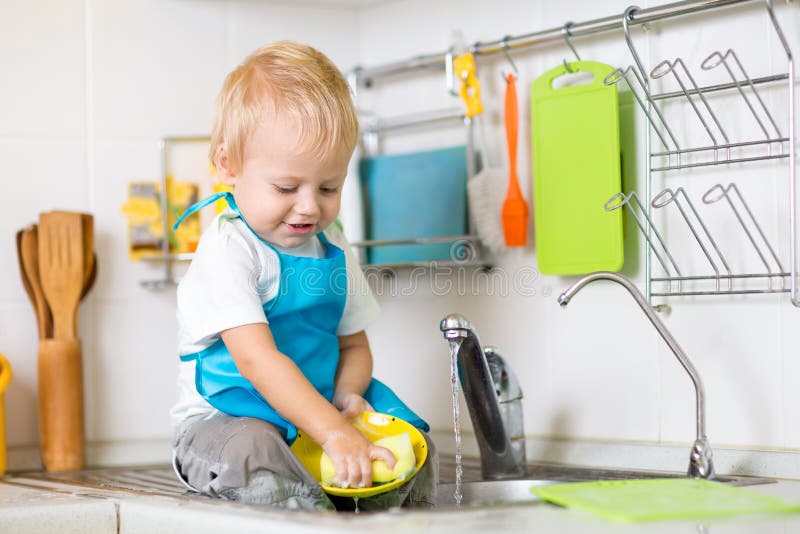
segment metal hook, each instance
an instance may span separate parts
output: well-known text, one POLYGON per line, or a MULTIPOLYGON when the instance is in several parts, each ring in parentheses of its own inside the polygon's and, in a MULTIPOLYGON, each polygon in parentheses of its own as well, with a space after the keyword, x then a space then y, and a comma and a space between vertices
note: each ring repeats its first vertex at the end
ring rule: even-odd
MULTIPOLYGON (((506 35, 502 40, 502 50, 512 69, 515 78, 519 78, 519 72, 509 52, 510 47, 509 46, 508 41, 511 37, 510 35, 506 35)), ((507 80, 507 74, 501 72, 501 75, 505 83, 507 80)))
MULTIPOLYGON (((570 28, 574 23, 571 21, 565 23, 562 29, 562 34, 564 37, 566 43, 576 57, 577 61, 582 61, 578 53, 571 42, 570 38, 571 36, 570 28)), ((572 69, 566 60, 563 60, 563 64, 567 72, 571 73, 575 73, 576 71, 572 69)))
MULTIPOLYGON (((632 5, 625 9, 622 18, 622 25, 626 43, 627 43, 629 49, 643 80, 647 81, 647 73, 643 63, 637 52, 636 52, 630 32, 629 24, 634 18, 635 13, 640 9, 638 6, 632 5)), ((648 85, 648 93, 649 91, 649 83, 648 85)))
POLYGON ((456 89, 454 81, 454 48, 452 45, 448 50, 445 56, 445 74, 446 88, 449 94, 453 96, 459 96, 459 93, 456 89))

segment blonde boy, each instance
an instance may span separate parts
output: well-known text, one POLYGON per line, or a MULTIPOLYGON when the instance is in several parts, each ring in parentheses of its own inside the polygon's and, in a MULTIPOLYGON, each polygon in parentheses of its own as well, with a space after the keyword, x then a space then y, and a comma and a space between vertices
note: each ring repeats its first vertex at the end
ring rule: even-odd
MULTIPOLYGON (((365 329, 376 317, 379 310, 341 230, 334 223, 339 211, 342 187, 358 135, 358 121, 346 81, 326 56, 310 47, 285 40, 259 49, 228 75, 220 94, 213 128, 210 155, 222 183, 233 187, 233 194, 212 196, 189 209, 187 215, 222 197, 230 206, 204 232, 194 259, 178 289, 179 353, 179 401, 170 412, 176 432, 174 463, 180 478, 195 491, 236 501, 306 509, 333 509, 334 504, 288 449, 299 428, 322 446, 334 463, 338 484, 347 488, 371 486, 373 460, 384 460, 391 469, 396 460, 389 450, 374 446, 348 422, 362 412, 374 410, 394 414, 427 432, 428 426, 385 386, 372 377, 372 358, 365 329)), ((429 439, 430 459, 416 477, 394 491, 361 502, 361 509, 431 503, 437 479, 436 457, 429 439)))

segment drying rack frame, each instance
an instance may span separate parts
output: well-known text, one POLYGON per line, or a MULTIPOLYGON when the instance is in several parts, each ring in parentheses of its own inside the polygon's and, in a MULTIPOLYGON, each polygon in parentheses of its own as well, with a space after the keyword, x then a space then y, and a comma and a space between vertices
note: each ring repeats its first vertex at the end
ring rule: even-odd
POLYGON ((793 306, 800 307, 797 279, 797 232, 795 83, 793 55, 776 15, 771 0, 763 0, 772 27, 786 56, 787 72, 751 79, 732 48, 724 52, 714 51, 702 61, 701 68, 708 71, 723 66, 733 81, 700 88, 682 58, 663 61, 647 72, 632 39, 628 22, 638 12, 636 7, 629 7, 622 16, 622 25, 627 45, 635 64, 615 71, 604 80, 608 86, 625 81, 647 121, 646 198, 651 200, 643 207, 635 195, 613 196, 604 207, 609 211, 626 206, 645 238, 645 282, 647 299, 652 302, 652 297, 788 293, 793 306), (666 188, 653 196, 653 183, 657 174, 693 168, 758 162, 787 159, 790 269, 785 269, 736 184, 714 184, 702 197, 703 204, 710 204, 725 199, 764 267, 764 272, 734 273, 683 188, 666 188), (658 209, 674 204, 714 273, 710 275, 683 275, 654 225, 651 216, 651 209, 658 209), (712 93, 736 89, 759 126, 764 138, 732 142, 705 97, 712 93), (683 99, 710 139, 710 145, 682 147, 659 108, 659 102, 683 99), (757 86, 786 83, 788 131, 783 133, 758 92, 757 86), (652 95, 649 80, 673 75, 681 91, 652 95), (654 277, 652 273, 652 256, 660 264, 666 276, 654 277), (767 154, 752 155, 752 150, 766 147, 767 154), (758 279, 763 287, 753 289, 750 283, 758 279), (684 283, 691 283, 693 288, 685 289, 684 283), (656 139, 662 149, 655 150, 656 139))

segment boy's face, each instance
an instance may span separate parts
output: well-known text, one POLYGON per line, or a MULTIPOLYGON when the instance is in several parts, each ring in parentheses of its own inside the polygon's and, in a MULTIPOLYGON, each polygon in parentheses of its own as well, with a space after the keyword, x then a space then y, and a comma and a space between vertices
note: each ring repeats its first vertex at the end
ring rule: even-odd
POLYGON ((266 242, 288 248, 301 245, 331 224, 339 213, 342 188, 351 154, 348 150, 336 150, 324 160, 303 150, 298 138, 298 130, 294 122, 283 114, 268 113, 261 121, 245 144, 241 171, 233 173, 227 169, 224 152, 219 162, 221 181, 234 187, 234 197, 243 216, 253 230, 266 242))

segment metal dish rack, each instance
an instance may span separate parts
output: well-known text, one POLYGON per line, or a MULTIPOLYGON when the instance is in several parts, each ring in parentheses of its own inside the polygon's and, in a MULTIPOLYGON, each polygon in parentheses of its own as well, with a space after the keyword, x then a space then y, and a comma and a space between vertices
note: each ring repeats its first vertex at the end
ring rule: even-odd
POLYGON ((775 15, 771 0, 765 0, 765 6, 772 27, 787 57, 787 72, 758 78, 751 78, 733 49, 712 52, 699 64, 702 71, 724 69, 732 81, 723 84, 699 86, 686 62, 680 57, 663 61, 647 72, 631 38, 628 22, 636 15, 637 7, 628 8, 623 15, 622 24, 626 42, 635 64, 617 69, 604 80, 608 86, 625 82, 647 121, 647 177, 645 197, 650 201, 643 206, 635 191, 615 195, 604 205, 607 211, 625 208, 645 238, 646 288, 647 298, 681 296, 789 293, 793 305, 800 307, 797 284, 796 211, 796 160, 794 67, 792 52, 775 15), (702 203, 707 206, 725 200, 736 222, 731 231, 737 231, 759 261, 760 267, 757 272, 735 273, 726 257, 684 188, 666 188, 652 195, 656 175, 693 168, 767 161, 787 160, 790 257, 788 266, 781 261, 746 200, 735 183, 716 183, 701 196, 702 203), (699 249, 712 274, 685 274, 653 221, 653 210, 667 209, 674 206, 699 249), (710 94, 734 90, 758 126, 758 139, 732 140, 709 102, 710 94), (678 139, 661 108, 661 103, 683 101, 683 109, 708 138, 708 145, 685 147, 678 139), (758 86, 786 84, 788 107, 788 131, 779 126, 758 90, 758 86), (672 76, 681 90, 669 93, 651 94, 649 80, 672 76), (653 258, 664 275, 653 277, 653 258))

